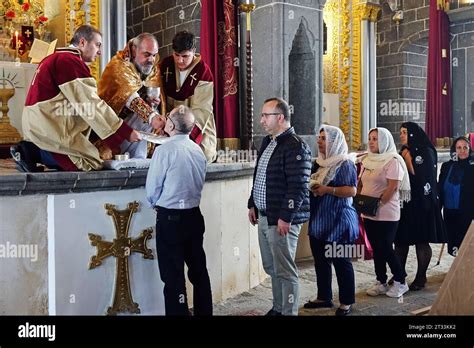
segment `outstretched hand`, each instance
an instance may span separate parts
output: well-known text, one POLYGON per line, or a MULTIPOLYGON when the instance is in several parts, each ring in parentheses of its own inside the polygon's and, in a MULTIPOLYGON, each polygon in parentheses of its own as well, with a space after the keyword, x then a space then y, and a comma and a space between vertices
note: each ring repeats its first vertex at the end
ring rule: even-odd
POLYGON ((127 140, 130 142, 137 142, 142 140, 139 133, 135 130, 132 130, 132 131, 127 140))

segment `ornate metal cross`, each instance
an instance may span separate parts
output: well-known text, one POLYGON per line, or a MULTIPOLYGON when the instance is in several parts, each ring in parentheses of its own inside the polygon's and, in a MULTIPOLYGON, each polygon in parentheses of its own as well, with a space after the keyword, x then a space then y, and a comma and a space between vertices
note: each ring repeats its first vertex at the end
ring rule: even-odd
POLYGON ((113 218, 116 231, 116 238, 113 242, 103 241, 101 236, 89 233, 89 237, 92 246, 97 246, 97 254, 91 257, 89 265, 89 269, 95 268, 101 265, 103 260, 110 256, 114 256, 116 260, 115 292, 112 306, 107 309, 107 315, 114 315, 125 312, 134 313, 140 313, 139 305, 133 301, 130 285, 128 262, 128 258, 132 252, 142 253, 145 259, 154 259, 152 250, 147 248, 146 244, 148 239, 150 239, 153 231, 151 227, 142 231, 138 238, 133 239, 128 236, 131 221, 133 214, 138 211, 139 203, 136 201, 128 204, 128 209, 122 210, 117 210, 115 206, 111 204, 105 204, 106 213, 113 218))

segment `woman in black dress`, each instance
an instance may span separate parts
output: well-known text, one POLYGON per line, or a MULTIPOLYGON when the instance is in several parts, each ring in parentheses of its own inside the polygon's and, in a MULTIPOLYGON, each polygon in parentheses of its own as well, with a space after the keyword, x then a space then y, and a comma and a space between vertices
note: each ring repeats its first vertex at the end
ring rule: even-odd
POLYGON ((443 210, 444 219, 448 236, 448 251, 451 255, 456 256, 463 239, 474 217, 474 205, 471 198, 474 197, 474 160, 470 143, 466 137, 458 137, 454 142, 451 148, 452 159, 442 165, 439 180, 439 186, 440 199, 443 210))
POLYGON ((437 187, 437 151, 421 127, 414 122, 407 122, 402 124, 400 131, 401 148, 400 154, 405 160, 409 174, 411 189, 411 200, 401 208, 401 217, 395 241, 395 250, 404 270, 410 245, 416 245, 417 265, 417 274, 409 289, 415 291, 422 289, 426 282, 426 274, 432 255, 432 250, 429 243, 445 243, 447 239, 441 213, 437 187))

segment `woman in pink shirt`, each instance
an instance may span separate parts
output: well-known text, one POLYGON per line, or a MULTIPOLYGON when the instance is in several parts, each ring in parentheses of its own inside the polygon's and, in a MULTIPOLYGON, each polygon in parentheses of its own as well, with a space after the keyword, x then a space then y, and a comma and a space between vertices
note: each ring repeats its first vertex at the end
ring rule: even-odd
POLYGON ((384 294, 390 297, 400 297, 409 289, 405 281, 406 275, 393 249, 393 245, 400 217, 400 201, 410 201, 410 186, 406 164, 397 152, 393 138, 390 132, 384 128, 374 128, 369 131, 369 151, 367 157, 362 161, 363 169, 361 177, 360 194, 373 197, 380 197, 380 202, 376 216, 363 216, 365 229, 374 253, 374 263, 377 280, 376 284, 366 291, 368 295, 373 296, 384 294), (394 284, 390 289, 387 284, 387 262, 394 276, 394 284))

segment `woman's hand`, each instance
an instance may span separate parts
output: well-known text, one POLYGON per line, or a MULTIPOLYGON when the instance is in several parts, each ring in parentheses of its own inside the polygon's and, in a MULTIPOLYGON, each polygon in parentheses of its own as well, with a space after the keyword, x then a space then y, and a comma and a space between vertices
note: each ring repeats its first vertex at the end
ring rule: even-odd
POLYGON ((402 151, 402 153, 401 154, 406 164, 407 168, 412 175, 415 175, 414 167, 413 166, 412 157, 410 152, 406 146, 402 151))
POLYGON ((324 196, 324 195, 329 193, 329 187, 324 185, 317 184, 313 186, 311 190, 314 196, 324 196))
POLYGON ((382 194, 380 198, 381 198, 381 204, 385 204, 390 201, 393 196, 399 188, 400 182, 401 181, 391 179, 387 179, 388 186, 382 194))

